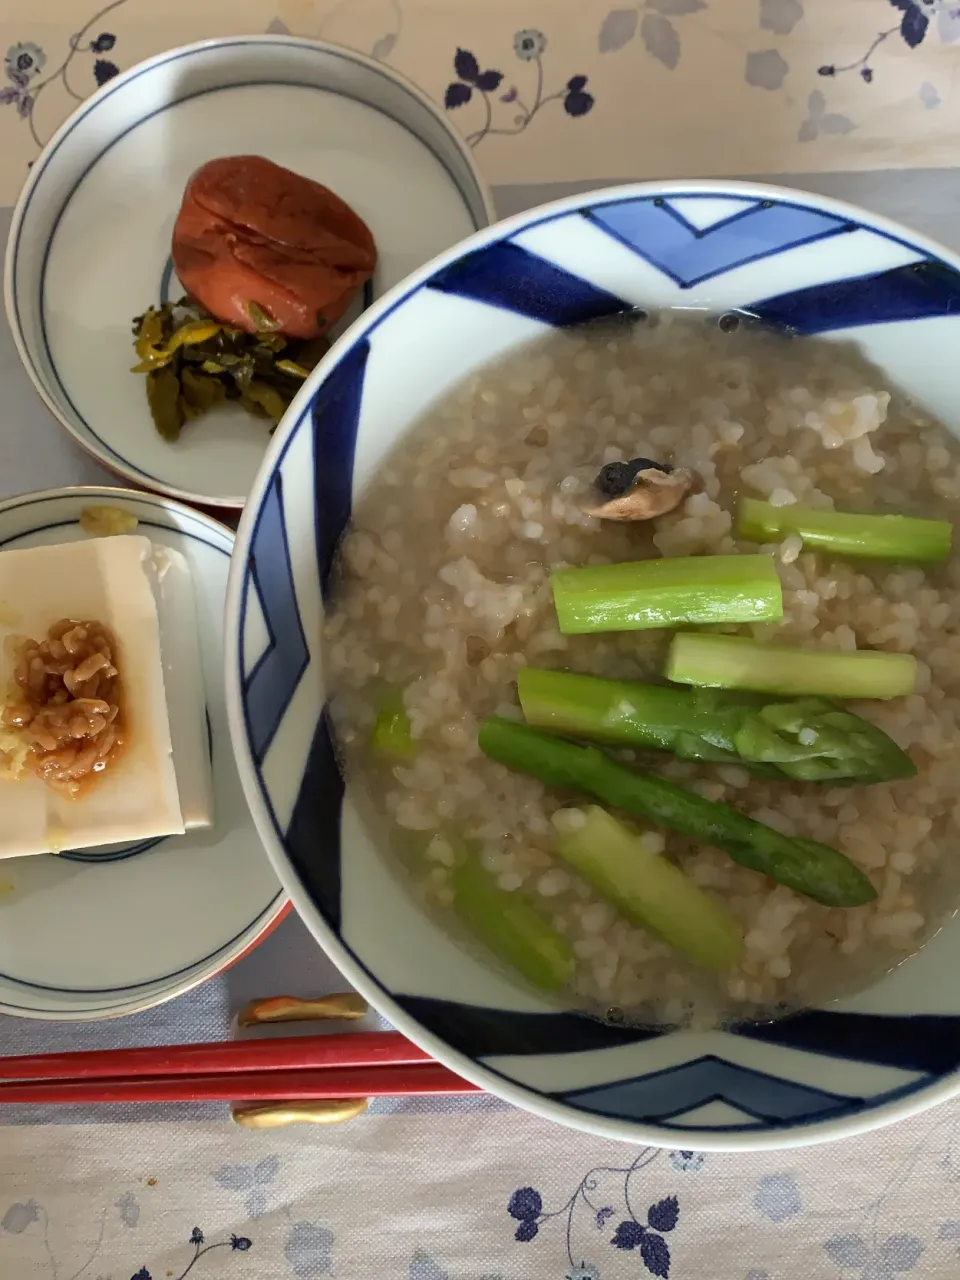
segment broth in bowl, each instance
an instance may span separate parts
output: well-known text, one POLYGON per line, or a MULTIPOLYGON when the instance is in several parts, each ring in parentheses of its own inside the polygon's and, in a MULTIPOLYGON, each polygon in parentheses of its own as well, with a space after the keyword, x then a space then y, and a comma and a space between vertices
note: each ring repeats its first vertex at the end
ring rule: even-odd
POLYGON ((770 332, 736 316, 671 313, 629 316, 560 332, 473 376, 435 404, 381 465, 355 507, 334 578, 324 637, 333 724, 344 771, 418 895, 459 937, 574 1008, 642 1023, 717 1025, 730 1018, 768 1016, 858 990, 917 950, 953 910, 959 887, 951 853, 960 821, 955 789, 960 682, 959 599, 949 529, 960 495, 960 445, 849 345, 770 332))

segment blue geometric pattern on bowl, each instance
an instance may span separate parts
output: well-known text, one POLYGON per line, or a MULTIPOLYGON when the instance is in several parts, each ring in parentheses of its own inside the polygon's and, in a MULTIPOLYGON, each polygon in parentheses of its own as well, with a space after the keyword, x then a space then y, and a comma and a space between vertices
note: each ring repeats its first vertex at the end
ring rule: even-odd
POLYGON ((325 712, 321 643, 322 600, 333 555, 355 494, 426 406, 469 373, 555 327, 631 310, 679 306, 746 313, 791 331, 854 339, 892 378, 954 426, 960 426, 960 397, 951 383, 952 352, 960 348, 960 272, 943 252, 889 223, 821 198, 738 184, 679 184, 596 193, 520 216, 475 237, 408 280, 361 319, 315 371, 281 427, 241 524, 228 609, 233 648, 227 665, 236 744, 251 805, 275 864, 309 926, 340 966, 398 1026, 458 1070, 511 1100, 559 1120, 627 1139, 715 1147, 770 1146, 869 1127, 896 1113, 885 1105, 942 1081, 941 1096, 960 1063, 960 993, 941 979, 960 968, 960 931, 950 926, 914 958, 863 994, 771 1024, 744 1024, 713 1032, 663 1031, 606 1024, 552 1008, 510 976, 466 954, 418 909, 389 860, 377 852, 339 772, 325 712))
POLYGON ((585 215, 687 289, 724 272, 792 248, 856 230, 856 223, 806 207, 762 201, 731 201, 716 208, 717 201, 682 199, 624 200, 586 211, 585 215))
POLYGON ((629 310, 629 304, 615 295, 576 277, 514 244, 501 241, 492 244, 435 273, 428 282, 429 288, 486 304, 503 308, 556 327, 570 326, 629 310))
POLYGON ((250 566, 250 588, 256 592, 269 637, 269 643, 245 677, 245 703, 254 752, 258 760, 262 760, 309 659, 292 577, 282 501, 281 478, 277 476, 261 509, 251 543, 250 566))
POLYGON ((706 1055, 682 1065, 636 1077, 557 1095, 570 1104, 604 1115, 641 1120, 655 1117, 665 1124, 708 1103, 721 1102, 762 1123, 790 1120, 807 1121, 823 1118, 846 1108, 848 1101, 845 1097, 734 1065, 713 1055, 706 1055))
POLYGON ((760 300, 753 305, 751 312, 766 323, 804 334, 820 334, 861 325, 872 325, 949 315, 960 310, 960 276, 954 269, 935 262, 922 262, 845 281, 832 281, 760 300))

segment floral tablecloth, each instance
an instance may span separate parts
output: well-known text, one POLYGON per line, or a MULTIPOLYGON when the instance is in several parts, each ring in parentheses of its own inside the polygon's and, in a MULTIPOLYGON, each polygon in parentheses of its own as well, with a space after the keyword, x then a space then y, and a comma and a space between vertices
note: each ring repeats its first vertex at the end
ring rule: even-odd
POLYGON ((960 41, 960 0, 541 0, 163 0, 115 0, 98 8, 97 0, 4 0, 0 7, 0 50, 7 49, 0 82, 0 203, 12 202, 29 161, 79 99, 123 69, 178 42, 266 30, 319 37, 358 48, 407 74, 445 106, 479 154, 492 182, 547 182, 569 178, 608 179, 954 165, 960 128, 957 45, 960 41))
MULTIPOLYGON (((745 1157, 630 1148, 563 1130, 483 1098, 382 1103, 343 1127, 254 1133, 238 1130, 218 1107, 3 1112, 0 1127, 0 1280, 314 1280, 625 1280, 652 1276, 685 1280, 934 1280, 960 1276, 960 1103, 857 1141, 803 1151, 745 1157)), ((504 213, 594 181, 700 174, 777 175, 899 215, 960 249, 951 211, 959 206, 960 0, 321 0, 112 0, 0 0, 0 236, 29 164, 78 100, 141 58, 191 39, 266 30, 318 36, 362 49, 413 77, 446 109, 476 150, 504 213)), ((341 984, 292 919, 233 970, 167 1007, 120 1022, 80 1028, 0 1020, 0 1053, 200 1039, 227 1035, 230 1011, 252 995, 330 990, 341 984)), ((0 494, 103 477, 68 444, 31 391, 0 319, 0 494)))
POLYGON ((0 1272, 5 1280, 80 1280, 274 1280, 644 1280, 947 1280, 960 1274, 960 1111, 943 1111, 857 1142, 803 1152, 745 1156, 656 1151, 580 1137, 488 1100, 376 1114, 325 1131, 244 1132, 216 1122, 121 1124, 0 1129, 0 1272))

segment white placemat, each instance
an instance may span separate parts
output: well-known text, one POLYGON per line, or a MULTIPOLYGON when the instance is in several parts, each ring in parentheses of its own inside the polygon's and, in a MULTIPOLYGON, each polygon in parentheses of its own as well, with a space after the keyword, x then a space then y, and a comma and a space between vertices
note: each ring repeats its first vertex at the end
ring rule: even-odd
POLYGON ((251 1133, 215 1123, 62 1126, 4 1131, 0 1143, 0 1271, 5 1279, 99 1280, 213 1280, 532 1280, 870 1280, 947 1280, 960 1274, 960 1111, 954 1108, 853 1143, 801 1152, 744 1156, 655 1151, 585 1138, 516 1112, 472 1107, 439 1114, 368 1116, 331 1129, 251 1133))

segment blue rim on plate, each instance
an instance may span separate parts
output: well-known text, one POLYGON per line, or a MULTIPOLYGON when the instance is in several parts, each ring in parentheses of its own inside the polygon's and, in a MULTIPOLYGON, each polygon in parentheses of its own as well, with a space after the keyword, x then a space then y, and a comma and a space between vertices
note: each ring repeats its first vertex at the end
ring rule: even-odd
MULTIPOLYGON (((62 850, 57 855, 61 860, 102 863, 127 859, 156 847, 170 837, 154 837, 135 842, 129 845, 113 845, 102 849, 62 850)), ((77 521, 69 520, 41 525, 30 531, 34 534, 46 532, 59 528, 75 527, 77 521)), ((221 553, 229 555, 218 545, 197 535, 181 531, 182 536, 195 540, 221 553)), ((168 529, 168 526, 141 519, 137 522, 140 528, 168 529)), ((16 542, 22 535, 13 535, 5 539, 0 538, 0 552, 12 542, 16 542)), ((212 731, 208 712, 206 718, 212 756, 212 731)), ((10 976, 0 973, 1 978, 10 976)), ((92 993, 100 993, 99 989, 92 993)), ((130 989, 125 987, 117 990, 130 989)))
MULTIPOLYGON (((241 522, 228 591, 227 703, 244 787, 268 852, 307 925, 346 975, 398 1028, 466 1078, 535 1113, 610 1137, 669 1145, 741 1150, 786 1147, 864 1131, 930 1106, 960 1089, 960 997, 923 986, 932 966, 952 971, 960 957, 960 931, 946 929, 914 959, 861 995, 778 1022, 703 1033, 631 1029, 547 1009, 492 982, 488 999, 463 996, 454 945, 431 931, 432 964, 416 970, 417 939, 403 930, 417 914, 385 889, 381 924, 351 889, 354 862, 372 879, 391 875, 367 847, 341 780, 324 709, 319 626, 331 560, 350 513, 353 492, 385 450, 371 441, 383 384, 400 320, 380 346, 378 336, 397 313, 409 313, 407 329, 428 318, 486 340, 494 325, 523 337, 640 306, 690 306, 740 310, 795 333, 854 335, 872 352, 902 343, 909 324, 951 326, 952 342, 960 339, 960 261, 926 239, 839 202, 762 185, 719 182, 647 184, 578 196, 508 220, 438 258, 380 301, 339 341, 305 385, 276 434, 241 522), (359 482, 353 473, 358 435, 365 449, 359 482)), ((921 382, 929 374, 919 347, 912 376, 921 382)), ((951 395, 939 376, 931 397, 951 395)), ((462 355, 463 372, 486 360, 462 355)))
MULTIPOLYGON (((0 971, 0 1012, 43 1018, 79 1019, 112 1016, 142 1010, 177 996, 220 971, 256 943, 287 910, 286 896, 270 876, 264 876, 265 893, 255 910, 231 907, 232 921, 224 920, 221 935, 209 937, 199 955, 193 954, 163 968, 136 981, 93 985, 43 982, 22 973, 0 971), (45 993, 51 999, 30 1004, 30 992, 45 993)), ((135 513, 144 532, 172 536, 172 541, 196 545, 199 554, 222 559, 221 582, 234 544, 232 531, 210 517, 168 499, 123 489, 96 486, 70 488, 22 495, 0 503, 0 551, 61 529, 76 529, 82 508, 94 503, 118 504, 135 513), (27 511, 36 518, 24 520, 27 511)), ((117 846, 58 858, 69 876, 97 877, 96 896, 106 894, 102 930, 108 930, 117 910, 109 904, 110 885, 118 863, 131 863, 145 856, 162 875, 164 860, 185 836, 142 841, 117 853, 117 846)), ((238 787, 233 791, 232 813, 217 820, 230 835, 221 856, 235 861, 237 874, 254 867, 260 875, 262 855, 250 818, 235 807, 243 803, 238 787)), ((211 749, 216 751, 219 774, 232 765, 225 714, 211 654, 217 643, 208 641, 206 658, 211 749)), ((189 859, 215 858, 215 836, 199 833, 189 859)), ((33 858, 0 863, 4 879, 17 876, 17 863, 33 864, 33 858)), ((179 875, 170 900, 191 892, 190 880, 179 875)), ((176 922, 167 919, 156 922, 159 929, 176 937, 176 922)), ((133 920, 139 920, 142 903, 134 901, 125 905, 133 920)), ((218 917, 208 902, 205 912, 215 935, 218 917)), ((115 961, 119 979, 130 958, 118 954, 115 961)), ((0 898, 0 915, 14 908, 0 898)), ((119 873, 131 877, 129 865, 119 873)))
MULTIPOLYGON (((360 53, 320 42, 291 36, 264 34, 203 41, 156 55, 106 83, 78 107, 54 135, 32 167, 14 212, 5 258, 4 288, 8 317, 21 360, 47 406, 81 446, 116 473, 181 500, 235 508, 242 506, 244 494, 197 493, 135 462, 105 438, 100 427, 76 405, 54 357, 48 334, 46 279, 50 254, 62 219, 88 175, 113 147, 149 120, 190 100, 229 90, 275 86, 323 91, 369 106, 372 102, 350 83, 347 71, 334 73, 341 82, 335 90, 312 80, 297 80, 281 75, 226 74, 225 80, 171 97, 154 110, 147 109, 97 146, 78 173, 65 181, 56 175, 59 163, 89 118, 111 100, 154 72, 196 62, 198 67, 177 71, 178 76, 204 75, 202 62, 215 52, 265 49, 275 56, 287 51, 293 56, 312 54, 326 64, 349 66, 390 86, 390 92, 401 96, 404 111, 417 119, 418 127, 403 125, 436 160, 461 196, 475 226, 485 225, 493 216, 492 202, 466 144, 445 120, 442 111, 417 86, 392 69, 360 53), (36 280, 24 266, 23 237, 36 219, 35 199, 56 208, 46 237, 36 280), (29 336, 35 322, 37 330, 35 348, 29 336)), ((369 305, 372 289, 364 293, 363 305, 369 305)), ((163 271, 163 281, 169 283, 168 270, 163 271)), ((389 117, 389 112, 375 105, 380 113, 389 117)))

